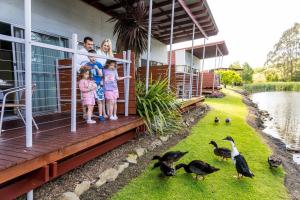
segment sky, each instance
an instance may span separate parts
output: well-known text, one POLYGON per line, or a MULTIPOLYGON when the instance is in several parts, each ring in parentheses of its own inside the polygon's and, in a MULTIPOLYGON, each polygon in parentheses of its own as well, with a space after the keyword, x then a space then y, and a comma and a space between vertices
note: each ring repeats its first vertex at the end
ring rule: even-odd
MULTIPOLYGON (((300 0, 207 0, 209 6, 211 10, 219 30, 218 36, 209 37, 208 43, 220 40, 225 40, 230 54, 223 59, 223 66, 227 67, 233 62, 238 61, 241 63, 248 62, 251 67, 260 67, 264 65, 268 53, 280 38, 283 32, 289 28, 292 27, 295 22, 300 22, 300 0)), ((182 43, 174 45, 174 48, 180 48, 191 45, 191 42, 182 43)), ((211 69, 214 62, 211 60, 207 60, 205 67, 211 69)), ((195 40, 195 45, 203 43, 203 39, 195 40)))

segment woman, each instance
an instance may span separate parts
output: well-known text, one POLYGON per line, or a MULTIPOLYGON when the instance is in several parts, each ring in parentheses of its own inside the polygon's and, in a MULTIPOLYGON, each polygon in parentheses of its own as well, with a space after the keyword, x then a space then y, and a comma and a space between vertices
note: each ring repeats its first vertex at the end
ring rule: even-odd
MULTIPOLYGON (((100 48, 101 49, 97 50, 97 54, 100 55, 106 56, 109 57, 115 57, 113 56, 112 47, 112 43, 110 39, 106 39, 104 40, 103 40, 100 46, 100 48)), ((106 110, 105 107, 105 101, 103 104, 103 114, 105 118, 109 118, 108 117, 106 113, 106 111, 109 111, 109 106, 110 105, 106 104, 106 110)), ((103 58, 99 58, 98 57, 97 62, 100 62, 103 67, 107 64, 106 63, 107 59, 103 58)))

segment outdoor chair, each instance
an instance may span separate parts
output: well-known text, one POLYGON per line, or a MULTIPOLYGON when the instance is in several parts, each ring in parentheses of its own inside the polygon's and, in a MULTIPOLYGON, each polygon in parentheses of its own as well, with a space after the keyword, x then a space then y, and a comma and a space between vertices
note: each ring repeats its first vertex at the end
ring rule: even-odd
MULTIPOLYGON (((27 124, 26 123, 21 111, 24 110, 25 110, 25 86, 20 86, 22 87, 18 87, 7 89, 2 91, 3 95, 3 99, 1 104, 0 105, 1 110, 0 125, 0 136, 3 131, 2 128, 4 117, 5 109, 7 108, 11 108, 15 109, 17 114, 25 124, 27 124), (14 103, 7 103, 7 96, 15 93, 16 97, 19 93, 20 100, 18 101, 14 101, 14 103)), ((37 130, 39 129, 33 117, 32 120, 35 127, 37 130)), ((33 84, 32 87, 32 93, 33 95, 36 85, 37 84, 33 84)))

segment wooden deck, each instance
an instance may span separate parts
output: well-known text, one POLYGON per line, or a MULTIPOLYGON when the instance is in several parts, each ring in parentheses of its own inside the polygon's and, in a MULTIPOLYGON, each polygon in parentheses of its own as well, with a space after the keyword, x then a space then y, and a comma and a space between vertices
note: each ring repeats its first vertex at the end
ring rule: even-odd
POLYGON ((180 109, 182 113, 183 111, 183 113, 189 111, 191 109, 198 107, 205 101, 205 97, 203 96, 199 97, 194 97, 190 99, 179 99, 177 100, 182 102, 180 109))
MULTIPOLYGON (((83 151, 88 150, 98 145, 98 154, 101 154, 127 141, 129 137, 125 137, 115 141, 119 144, 107 146, 106 151, 102 149, 101 144, 118 137, 122 137, 122 134, 135 131, 137 127, 143 125, 143 120, 139 117, 134 115, 126 117, 121 115, 117 121, 112 121, 108 120, 104 122, 99 122, 89 125, 79 120, 76 133, 70 133, 70 119, 65 119, 50 123, 45 124, 40 126, 41 131, 33 133, 33 146, 30 148, 26 148, 25 143, 25 139, 24 128, 21 128, 5 132, 0 138, 0 197, 5 191, 2 186, 6 184, 8 181, 13 180, 21 176, 46 167, 52 164, 56 164, 63 160, 79 154, 83 151), (65 127, 55 128, 62 125, 65 127)), ((55 176, 60 175, 69 170, 62 169, 56 169, 55 176)), ((92 158, 97 157, 97 152, 94 152, 92 158)), ((70 167, 76 168, 75 164, 70 167)), ((86 161, 86 158, 80 157, 86 161)))

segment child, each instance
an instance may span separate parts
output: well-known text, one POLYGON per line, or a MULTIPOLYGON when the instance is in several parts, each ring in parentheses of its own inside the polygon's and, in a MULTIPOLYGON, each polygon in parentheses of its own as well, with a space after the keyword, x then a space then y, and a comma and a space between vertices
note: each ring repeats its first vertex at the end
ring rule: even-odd
POLYGON ((87 113, 87 123, 89 124, 93 124, 97 122, 91 119, 95 102, 96 90, 97 86, 93 80, 91 80, 90 66, 82 66, 80 70, 80 76, 81 80, 79 82, 79 87, 82 94, 82 105, 83 107, 86 106, 88 110, 87 113))
POLYGON ((117 114, 117 99, 119 98, 119 94, 117 82, 119 80, 123 80, 129 78, 131 78, 131 76, 119 77, 117 71, 116 67, 116 62, 112 60, 107 60, 105 68, 103 72, 104 72, 104 80, 105 96, 108 106, 109 110, 108 113, 111 121, 112 120, 117 120, 118 118, 116 114, 117 114))
MULTIPOLYGON (((90 62, 86 64, 88 65, 86 66, 90 66, 91 70, 92 77, 95 82, 97 86, 96 93, 96 98, 98 106, 99 116, 99 121, 105 121, 105 117, 107 117, 106 113, 105 112, 104 97, 103 80, 102 82, 103 72, 103 65, 102 67, 101 63, 97 62, 95 57, 91 56, 89 56, 89 58, 90 62)), ((96 51, 94 50, 90 50, 87 52, 92 53, 94 53, 95 55, 96 51)))

